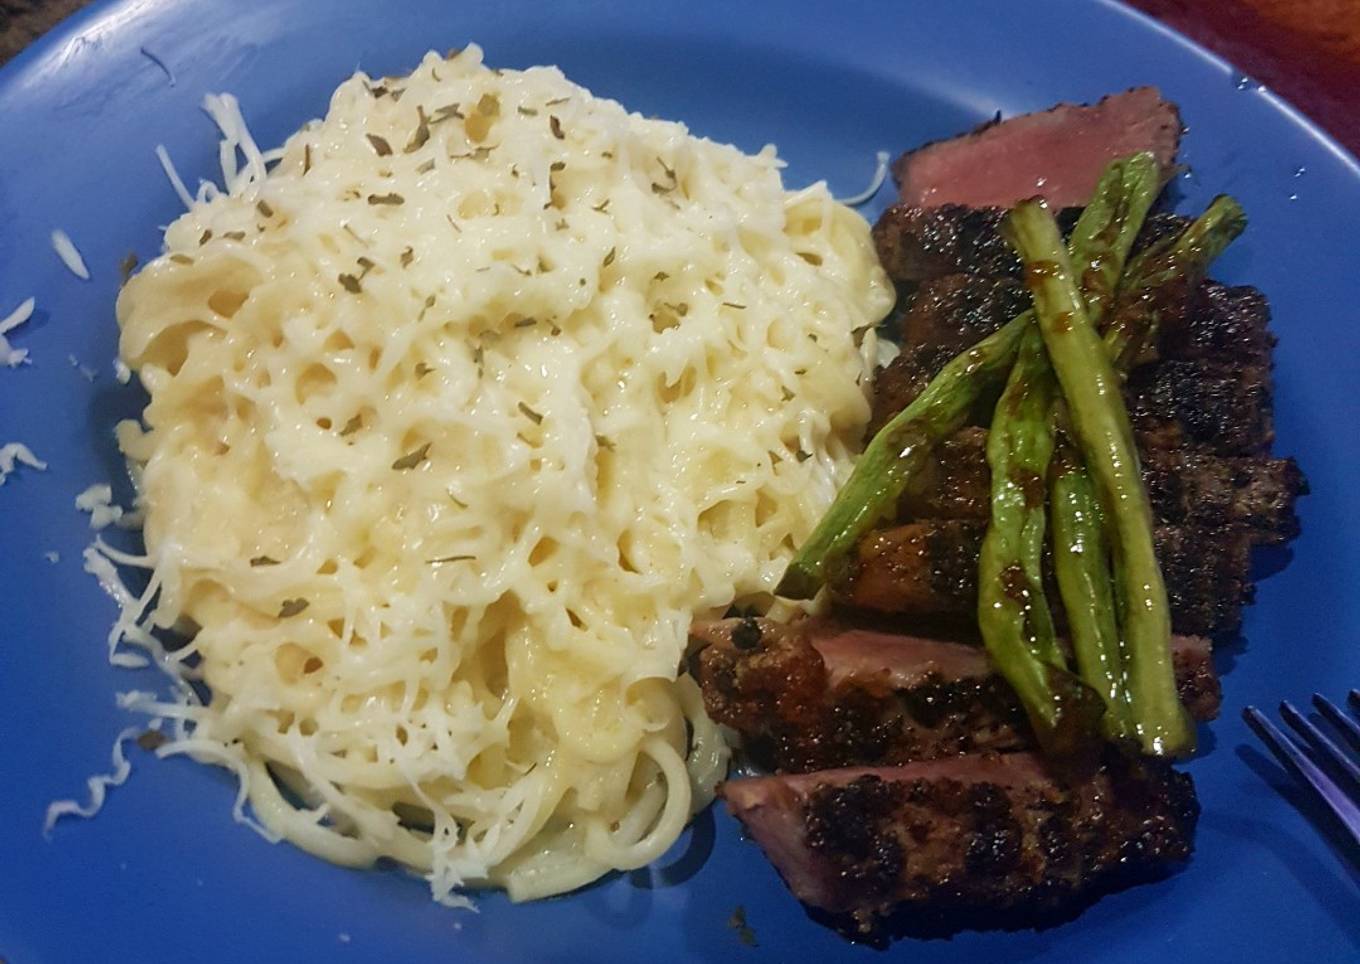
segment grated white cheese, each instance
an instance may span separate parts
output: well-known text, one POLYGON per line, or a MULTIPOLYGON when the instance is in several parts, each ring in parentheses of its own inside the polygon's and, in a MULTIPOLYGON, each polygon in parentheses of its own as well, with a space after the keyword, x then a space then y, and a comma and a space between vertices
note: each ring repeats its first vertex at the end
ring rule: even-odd
POLYGON ((50 563, 56 565, 60 560, 60 556, 58 552, 53 550, 44 552, 44 558, 50 563))
MULTIPOLYGON (((71 798, 54 801, 46 809, 43 833, 48 837, 55 823, 63 817, 72 816, 88 819, 96 815, 102 807, 106 799, 108 789, 124 784, 131 772, 131 766, 123 751, 123 745, 126 740, 136 737, 141 731, 141 727, 125 727, 115 739, 112 750, 112 768, 109 773, 92 776, 86 780, 90 798, 84 805, 71 798)), ((148 725, 153 729, 159 729, 160 720, 152 720, 148 725)))
POLYGON ((82 280, 90 280, 90 274, 82 256, 65 231, 56 228, 51 235, 51 239, 54 251, 72 273, 82 280))
POLYGON ((155 153, 168 179, 179 198, 188 210, 196 203, 175 168, 164 146, 158 144, 155 149, 155 153))
POLYGON ((28 321, 32 315, 36 304, 35 297, 29 297, 7 316, 0 321, 0 364, 13 368, 25 362, 28 356, 27 349, 14 349, 5 337, 7 333, 28 321))
POLYGON ((90 514, 90 527, 95 530, 101 530, 111 524, 118 522, 124 514, 122 507, 112 504, 112 490, 109 484, 93 484, 75 497, 75 508, 90 514))
POLYGON ((40 471, 47 469, 47 463, 37 458, 29 448, 22 443, 12 442, 0 446, 0 485, 4 484, 9 475, 14 473, 18 465, 24 465, 40 471))
POLYGON ((120 359, 115 358, 113 365, 116 379, 120 384, 126 385, 130 382, 132 375, 131 369, 120 359))
POLYGON ((836 199, 839 203, 854 207, 866 203, 874 197, 885 182, 889 168, 889 152, 879 150, 876 154, 876 167, 875 172, 867 188, 861 192, 849 197, 836 199))

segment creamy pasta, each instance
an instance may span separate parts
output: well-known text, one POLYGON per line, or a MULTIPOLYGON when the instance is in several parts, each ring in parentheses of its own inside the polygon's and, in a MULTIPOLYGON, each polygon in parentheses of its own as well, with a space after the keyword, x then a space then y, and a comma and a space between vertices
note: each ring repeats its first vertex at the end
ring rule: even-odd
POLYGON ((180 687, 180 702, 127 701, 179 721, 174 749, 235 770, 264 831, 342 865, 391 858, 427 876, 437 898, 455 902, 466 887, 504 886, 515 900, 565 892, 615 868, 637 868, 663 853, 724 774, 728 753, 681 666, 691 619, 719 614, 735 602, 765 607, 786 563, 846 478, 866 421, 875 326, 893 302, 861 219, 818 186, 786 192, 772 147, 754 156, 691 135, 682 124, 644 118, 570 83, 555 68, 491 71, 474 47, 446 59, 430 53, 408 78, 354 76, 336 89, 325 117, 303 127, 277 152, 261 153, 226 95, 207 104, 223 129, 224 191, 206 185, 165 235, 165 253, 129 280, 118 301, 122 357, 151 395, 141 421, 118 428, 140 488, 146 548, 152 583, 114 634, 156 650, 149 628, 179 628, 190 641, 164 658, 211 695, 180 687))

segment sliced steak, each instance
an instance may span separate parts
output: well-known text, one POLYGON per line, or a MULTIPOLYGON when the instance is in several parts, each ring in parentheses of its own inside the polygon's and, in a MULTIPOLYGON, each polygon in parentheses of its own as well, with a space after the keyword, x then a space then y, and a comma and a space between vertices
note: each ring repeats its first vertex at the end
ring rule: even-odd
POLYGON ((1094 105, 1061 104, 1048 110, 988 123, 966 134, 926 145, 902 155, 892 167, 902 203, 924 207, 954 204, 1009 207, 1026 198, 1041 195, 1054 207, 1085 206, 1107 164, 1116 158, 1141 151, 1153 152, 1166 179, 1171 175, 1182 129, 1179 111, 1153 87, 1142 87, 1106 97, 1094 105))
MULTIPOLYGON (((902 299, 896 318, 900 345, 908 354, 928 349, 935 359, 929 363, 917 361, 914 365, 932 376, 950 359, 990 335, 1031 305, 1029 296, 1019 279, 959 273, 942 276, 923 282, 913 294, 902 299)), ((1275 340, 1269 330, 1270 311, 1264 295, 1251 286, 1229 287, 1207 280, 1192 294, 1180 296, 1181 304, 1158 303, 1165 311, 1159 319, 1158 340, 1140 362, 1162 359, 1227 361, 1244 367, 1269 366, 1275 340)))
MULTIPOLYGON (((809 618, 788 624, 753 618, 724 620, 695 626, 690 635, 702 645, 694 669, 710 717, 740 732, 744 751, 756 765, 775 772, 799 772, 858 765, 894 765, 987 750, 1006 751, 1032 749, 1034 742, 1023 711, 1010 687, 995 673, 984 650, 976 646, 879 632, 809 618)), ((1171 643, 1182 701, 1198 720, 1216 717, 1221 697, 1208 640, 1176 636, 1171 643)))
MULTIPOLYGON (((831 589, 835 601, 871 611, 919 615, 972 614, 976 609, 978 556, 987 522, 980 520, 924 520, 872 532, 862 540, 843 570, 833 575, 831 589)), ((1187 635, 1213 635, 1238 629, 1242 606, 1251 599, 1250 564, 1251 538, 1243 531, 1159 526, 1154 531, 1155 546, 1168 592, 1173 631, 1187 635)), ((1049 592, 1049 601, 1059 616, 1059 593, 1049 592)))
POLYGON ((929 346, 948 353, 943 361, 970 348, 1029 307, 1032 300, 1020 279, 1009 277, 958 273, 938 277, 925 282, 916 291, 898 318, 899 344, 905 347, 929 346))
POLYGON ((998 231, 1006 211, 1000 208, 977 208, 955 205, 927 209, 905 205, 895 205, 885 211, 873 228, 872 234, 880 260, 889 277, 900 284, 912 285, 941 276, 960 273, 1021 278, 1021 263, 1014 250, 998 231))
MULTIPOLYGON (((1166 359, 1137 367, 1125 385, 1125 402, 1140 451, 1189 448, 1206 454, 1253 455, 1267 452, 1274 437, 1270 369, 1265 365, 1248 365, 1199 358, 1186 360, 1166 359)), ((868 432, 875 432, 913 401, 956 352, 929 344, 905 349, 875 376, 873 407, 868 432)), ((996 393, 982 399, 973 417, 980 422, 989 422, 996 393)))
POLYGON ((727 781, 718 791, 800 901, 835 915, 847 915, 865 932, 897 905, 935 909, 1037 910, 1059 906, 1112 885, 1159 871, 1190 856, 1199 809, 1190 777, 1157 762, 1132 760, 1111 752, 1097 771, 1082 775, 1059 776, 1049 772, 1040 758, 1030 754, 978 754, 898 767, 845 769, 727 781))
POLYGON ((1250 286, 1227 286, 1207 280, 1201 287, 1191 309, 1179 323, 1163 321, 1159 331, 1158 355, 1163 358, 1183 360, 1212 359, 1231 361, 1244 366, 1269 366, 1276 339, 1269 330, 1270 312, 1268 301, 1259 290, 1250 286))
MULTIPOLYGON (((1020 259, 998 230, 1007 210, 1003 208, 974 208, 958 205, 924 208, 898 204, 887 209, 873 227, 872 234, 882 265, 891 279, 909 290, 926 281, 947 275, 961 273, 1019 279, 1022 275, 1020 259)), ((1181 230, 1189 223, 1188 217, 1158 212, 1149 217, 1134 245, 1135 252, 1181 230)), ((1064 233, 1072 229, 1081 211, 1076 207, 1058 211, 1057 219, 1064 233)))
MULTIPOLYGON (((1142 458, 1142 475, 1156 519, 1164 524, 1213 528, 1240 525, 1256 544, 1279 544, 1294 538, 1300 529, 1294 503, 1306 490, 1305 481, 1294 460, 1263 457, 1222 457, 1185 450, 1151 449, 1142 458)), ((990 473, 986 458, 986 429, 969 426, 937 447, 924 479, 899 502, 898 518, 903 521, 926 518, 961 519, 987 519, 990 514, 990 473)))
POLYGON ((1226 526, 1241 527, 1256 545, 1279 545, 1294 539, 1301 530, 1295 502, 1308 491, 1306 479, 1294 460, 1265 457, 1222 458, 1190 452, 1170 450, 1149 453, 1142 463, 1144 485, 1159 520, 1170 525, 1216 529, 1226 526))
POLYGON ((1254 455, 1268 452, 1274 436, 1270 371, 1266 365, 1240 366, 1232 362, 1169 359, 1134 369, 1126 386, 1126 405, 1141 449, 1186 449, 1230 455, 1254 455))

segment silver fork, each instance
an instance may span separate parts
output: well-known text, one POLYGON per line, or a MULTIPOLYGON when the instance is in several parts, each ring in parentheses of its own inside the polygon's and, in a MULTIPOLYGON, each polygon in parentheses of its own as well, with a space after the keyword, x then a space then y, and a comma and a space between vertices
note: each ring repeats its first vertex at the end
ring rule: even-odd
MULTIPOLYGON (((1246 722, 1287 769, 1313 792, 1336 816, 1356 843, 1360 847, 1360 766, 1353 757, 1288 701, 1280 703, 1281 718, 1303 738, 1303 748, 1278 728, 1260 711, 1250 705, 1244 709, 1243 716, 1246 722), (1326 766, 1343 775, 1341 780, 1326 771, 1326 766)), ((1345 739, 1353 751, 1360 753, 1360 725, 1333 702, 1318 694, 1313 695, 1313 706, 1345 739)), ((1360 690, 1351 689, 1348 699, 1352 712, 1360 716, 1360 690)))

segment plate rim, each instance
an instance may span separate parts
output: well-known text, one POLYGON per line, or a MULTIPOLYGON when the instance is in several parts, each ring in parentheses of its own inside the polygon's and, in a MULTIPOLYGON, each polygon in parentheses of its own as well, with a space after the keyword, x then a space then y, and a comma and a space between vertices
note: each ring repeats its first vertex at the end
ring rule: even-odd
MULTIPOLYGON (((142 6, 137 0, 97 0, 59 24, 0 69, 0 96, 12 84, 38 78, 49 57, 75 51, 89 30, 122 9, 142 6)), ((1360 165, 1349 151, 1286 100, 1269 90, 1262 93, 1273 113, 1281 114, 1310 141, 1315 143, 1342 162, 1346 183, 1357 189, 1356 197, 1360 199, 1360 165)), ((1192 54, 1196 60, 1230 75, 1235 69, 1231 63, 1170 27, 1117 0, 1080 0, 1094 7, 1107 7, 1138 24, 1138 29, 1150 29, 1192 54)), ((474 944, 464 948, 469 956, 478 957, 483 953, 474 944)), ((1219 747, 1219 753, 1225 752, 1227 747, 1219 747)), ((53 66, 60 66, 62 61, 57 60, 53 66)))

